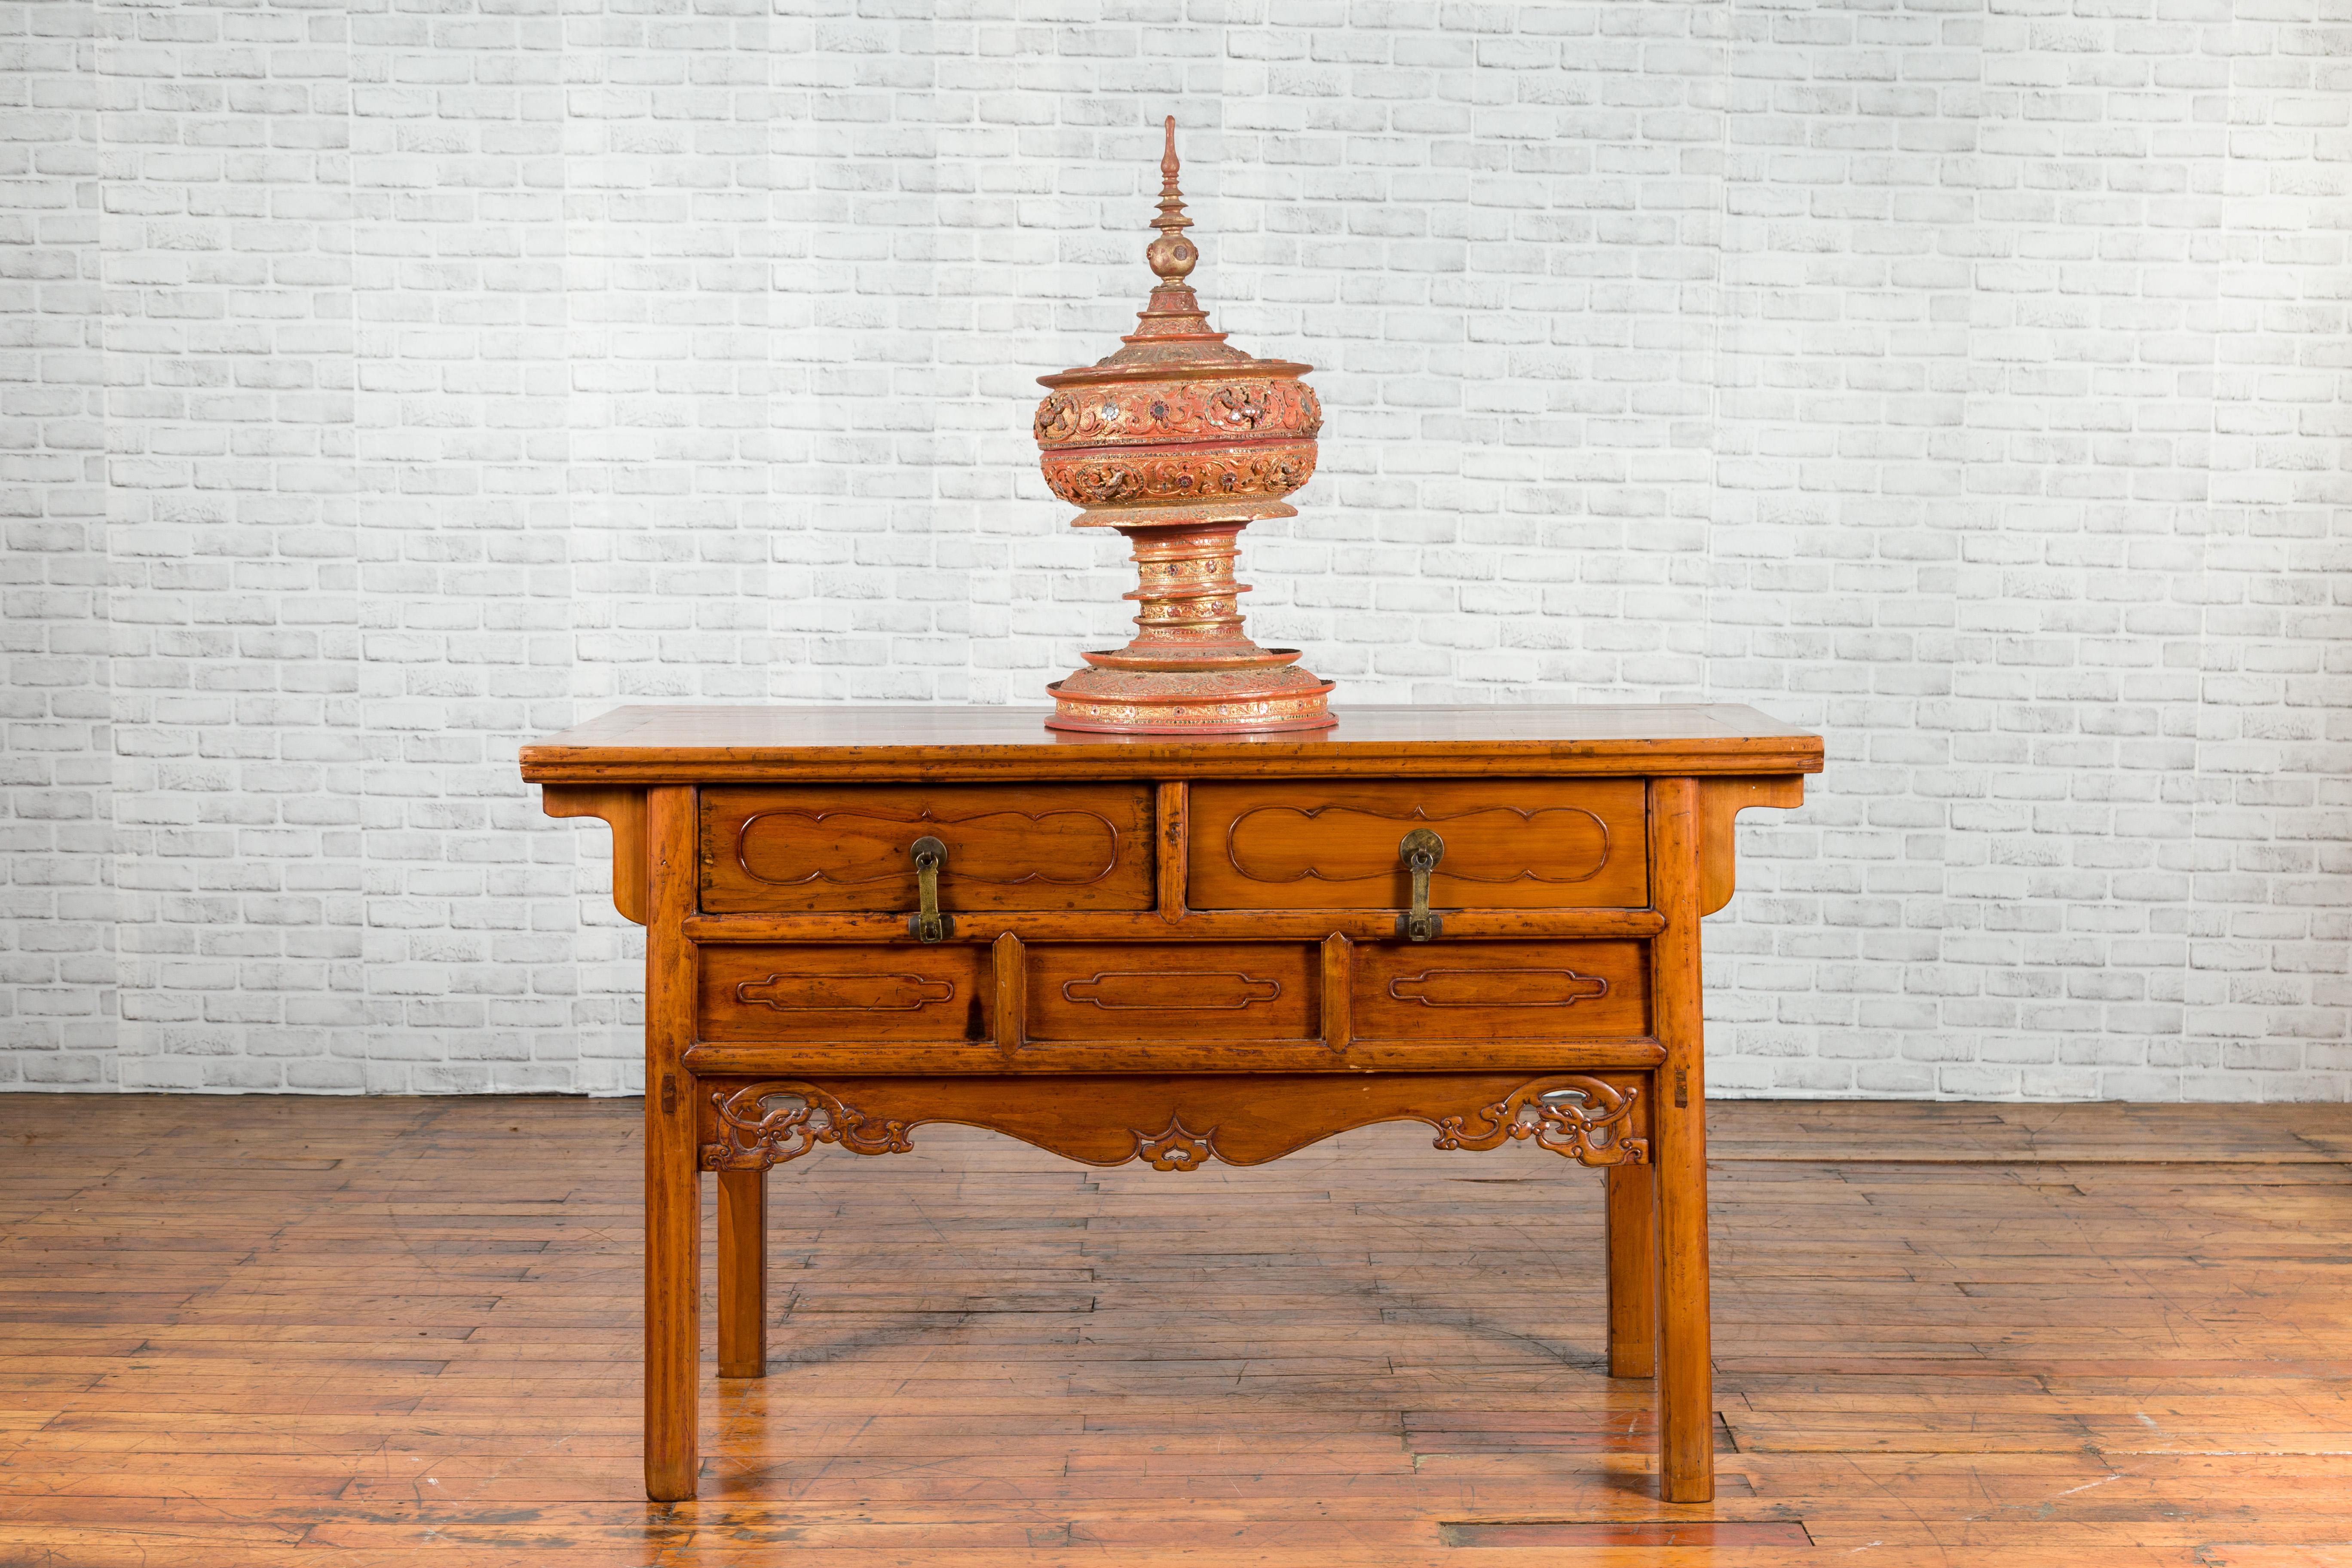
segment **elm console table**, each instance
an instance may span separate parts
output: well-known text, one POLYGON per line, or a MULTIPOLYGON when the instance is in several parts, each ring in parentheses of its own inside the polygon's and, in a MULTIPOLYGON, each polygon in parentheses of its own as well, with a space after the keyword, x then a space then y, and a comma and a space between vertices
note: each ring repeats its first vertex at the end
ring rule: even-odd
POLYGON ((1440 1149, 1475 1151, 1526 1140, 1606 1173, 1610 1373, 1656 1379, 1662 1497, 1700 1502, 1713 1495, 1699 920, 1733 894, 1735 815, 1745 806, 1797 806, 1822 742, 1739 706, 1356 708, 1326 732, 1247 736, 1113 736, 1047 731, 1036 712, 1005 709, 629 707, 522 749, 522 770, 554 816, 599 816, 613 827, 615 904, 646 929, 645 1479, 654 1500, 692 1498, 698 1479, 700 1174, 718 1177, 719 1376, 765 1373, 764 1185, 767 1170, 824 1143, 868 1156, 904 1152, 925 1121, 971 1123, 1098 1166, 1140 1160, 1164 1171, 1269 1161, 1344 1130, 1389 1120, 1428 1123, 1440 1149))

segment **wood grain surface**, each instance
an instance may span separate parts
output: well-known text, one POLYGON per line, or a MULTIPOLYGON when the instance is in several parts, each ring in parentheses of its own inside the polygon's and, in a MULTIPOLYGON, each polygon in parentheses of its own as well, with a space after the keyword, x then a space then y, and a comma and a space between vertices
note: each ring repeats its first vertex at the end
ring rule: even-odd
POLYGON ((698 1391, 703 1296, 702 1187, 697 1170, 695 1079, 681 1059, 694 1035, 697 961, 677 929, 694 904, 698 843, 695 791, 677 785, 647 791, 648 891, 646 1051, 647 1092, 643 1101, 644 1264, 642 1277, 644 1366, 642 1469, 648 1497, 671 1500, 694 1496, 698 1473, 698 1391))
POLYGON ((721 783, 795 779, 1045 777, 1088 779, 1388 773, 1419 775, 1607 773, 1794 773, 1822 771, 1822 740, 1740 705, 1416 706, 1337 708, 1338 727, 1325 731, 1207 737, 1098 735, 1045 730, 1045 709, 896 706, 628 706, 527 745, 520 752, 524 779, 540 784, 721 783))
POLYGON ((1050 944, 1027 947, 1025 1038, 1032 1044, 1075 1042, 1301 1040, 1318 1037, 1320 1022, 1320 954, 1308 943, 1194 942, 1151 947, 1126 944, 1050 944))
POLYGON ((642 925, 647 919, 647 863, 646 856, 646 791, 639 786, 548 786, 541 791, 544 814, 554 818, 596 817, 604 820, 612 830, 611 858, 614 903, 625 919, 642 925))
POLYGON ((2352 1237, 2352 1110, 2340 1106, 1712 1104, 1717 1499, 1670 1507, 1653 1496, 1648 1385, 1606 1378, 1600 1177, 1534 1149, 1445 1154, 1418 1125, 1364 1129, 1265 1168, 1086 1170, 991 1134, 929 1127, 914 1152, 876 1161, 825 1149, 772 1177, 771 1374, 705 1398, 699 1502, 648 1505, 638 1476, 640 1109, 635 1101, 17 1096, 0 1096, 0 1563, 199 1568, 646 1568, 657 1564, 1257 1564, 1271 1568, 1470 1563, 2044 1568, 2341 1568, 2352 1552, 2352 1324, 2341 1275, 2352 1237))
POLYGON ((1654 900, 1667 924, 1651 949, 1655 1035, 1666 1052, 1650 1103, 1658 1269, 1656 1392, 1661 1435, 1660 1490, 1677 1503, 1712 1501, 1715 1488, 1708 1415, 1714 1407, 1709 1268, 1711 1258, 1703 1087, 1704 1064, 1700 936, 1696 912, 1700 898, 1696 847, 1702 827, 1698 784, 1686 778, 1650 781, 1650 832, 1654 900))
POLYGON ((910 912, 919 905, 918 875, 909 852, 916 840, 929 836, 945 845, 945 862, 937 878, 940 908, 950 911, 1024 910, 1145 910, 1153 906, 1154 793, 1148 784, 905 785, 861 782, 850 787, 712 788, 700 792, 703 842, 702 910, 710 913, 910 912))
POLYGON ((1640 942, 1503 943, 1448 941, 1422 944, 1391 942, 1356 944, 1352 967, 1352 1028, 1360 1040, 1559 1040, 1643 1037, 1650 1031, 1648 969, 1640 942))
POLYGON ((1400 910, 1410 904, 1410 880, 1399 848, 1404 834, 1424 826, 1442 836, 1443 856, 1430 879, 1430 902, 1440 909, 1634 908, 1648 902, 1643 780, 1633 779, 1211 782, 1192 786, 1189 809, 1191 867, 1188 902, 1194 910, 1364 908, 1400 910))
POLYGON ((699 1038, 709 1041, 850 1042, 964 1042, 989 1038, 994 985, 989 949, 964 942, 930 945, 865 946, 798 944, 762 946, 716 945, 698 952, 696 967, 699 1038))
MULTIPOLYGON (((524 773, 630 837, 625 786, 645 782, 647 1107, 645 1471, 651 1500, 697 1497, 699 1178, 677 1169, 679 1103, 710 1121, 695 1150, 712 1171, 758 1171, 823 1142, 870 1155, 902 1151, 908 1128, 936 1120, 1005 1133, 1093 1163, 1255 1163, 1402 1114, 1436 1127, 1442 1148, 1484 1151, 1517 1137, 1593 1165, 1657 1155, 1652 1250, 1628 1241, 1629 1196, 1604 1266, 1654 1258, 1659 1495, 1686 1504, 1713 1500, 1699 921, 1704 900, 1737 885, 1728 822, 1740 804, 1796 805, 1822 742, 1742 708, 1381 710, 1318 734, 1118 737, 1118 746, 1066 746, 1004 710, 674 708, 624 710, 522 750, 524 773), (1621 1086, 1559 1075, 1630 1053, 1663 1069, 1621 1086), (1393 938, 1432 942, 1447 911, 1460 917, 1442 956, 1400 958, 1393 938), (1529 1049, 1547 1058, 1533 1076, 1510 1074, 1508 1058, 1529 1049), (1639 919, 1654 938, 1586 922, 1639 919), (1600 937, 1583 944, 1491 939, 1600 937), (1582 930, 1538 930, 1568 913, 1582 930)), ((756 1334, 741 1319, 761 1239, 731 1200, 719 1216, 722 1363, 740 1376, 756 1334)), ((1643 1291, 1621 1280, 1612 1363, 1629 1364, 1643 1291)))

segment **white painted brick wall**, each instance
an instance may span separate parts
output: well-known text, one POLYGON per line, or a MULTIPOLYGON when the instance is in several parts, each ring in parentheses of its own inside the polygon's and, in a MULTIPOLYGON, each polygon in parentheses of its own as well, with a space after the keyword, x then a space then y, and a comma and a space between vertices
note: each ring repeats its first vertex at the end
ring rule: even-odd
POLYGON ((629 700, 1038 703, 1043 684, 1121 630, 1118 542, 1075 535, 1039 479, 1027 428, 1036 374, 1100 356, 1139 304, 1160 114, 1180 115, 1204 299, 1244 347, 1313 361, 1329 426, 1299 520, 1251 531, 1255 626, 1365 701, 1740 700, 1828 733, 1832 764, 1801 813, 1743 828, 1743 895, 1709 932, 1717 1092, 2351 1099, 2352 616, 2336 584, 2351 559, 2352 24, 2316 0, 1821 0, 1495 5, 1342 0, 985 0, 949 8, 844 0, 41 1, 0 8, 0 527, 5 528, 0 1087, 440 1091, 633 1088, 640 944, 609 907, 603 830, 544 820, 513 773, 516 742, 629 700))

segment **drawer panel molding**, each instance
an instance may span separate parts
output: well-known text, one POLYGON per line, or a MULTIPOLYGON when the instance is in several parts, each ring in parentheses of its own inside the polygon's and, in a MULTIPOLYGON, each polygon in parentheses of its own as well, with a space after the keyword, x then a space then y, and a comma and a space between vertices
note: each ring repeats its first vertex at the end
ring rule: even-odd
POLYGON ((939 880, 940 908, 950 910, 1147 909, 1153 905, 1151 791, 1141 785, 1059 785, 1024 787, 992 785, 714 789, 702 792, 702 909, 714 913, 901 912, 917 907, 919 882, 910 850, 918 838, 937 837, 946 848, 939 880))
POLYGON ((1065 981, 1060 990, 1065 1000, 1090 1005, 1107 1011, 1213 1011, 1244 1009, 1255 1003, 1275 1001, 1284 994, 1282 980, 1238 972, 1192 971, 1102 971, 1083 978, 1065 981))
POLYGON ((762 980, 739 983, 733 992, 735 1001, 782 1012, 863 1010, 880 1011, 913 1011, 929 1003, 951 1000, 956 990, 953 982, 908 973, 877 974, 771 974, 762 980))
POLYGON ((1423 944, 1390 942, 1355 944, 1352 956, 1352 1027, 1357 1039, 1458 1041, 1640 1037, 1650 1032, 1645 944, 1636 941, 1545 942, 1446 942, 1423 944))
POLYGON ((1431 1007, 1532 1006, 1562 1007, 1607 994, 1611 984, 1606 977, 1580 973, 1571 969, 1431 967, 1416 974, 1395 977, 1388 984, 1391 997, 1431 1007))
POLYGON ((1314 808, 1289 805, 1251 806, 1228 824, 1225 847, 1228 862, 1245 879, 1276 883, 1298 881, 1356 882, 1385 878, 1396 869, 1399 834, 1415 825, 1439 828, 1447 837, 1446 875, 1456 880, 1476 883, 1537 882, 1562 886, 1590 880, 1608 863, 1612 847, 1608 824, 1582 806, 1557 806, 1535 810, 1498 807, 1436 816, 1418 807, 1403 815, 1344 807, 1314 808))
POLYGON ((1643 786, 1633 780, 1549 780, 1345 784, 1200 783, 1189 790, 1190 905, 1199 910, 1406 908, 1411 881, 1399 847, 1405 834, 1421 827, 1437 832, 1444 847, 1431 879, 1431 902, 1444 909, 1640 908, 1648 902, 1643 786))
POLYGON ((987 950, 952 942, 933 947, 712 946, 698 952, 698 1038, 714 1041, 798 1043, 952 1043, 984 1039, 993 990, 987 950))
POLYGON ((897 814, 856 808, 842 810, 767 810, 745 818, 736 831, 737 859, 746 877, 772 887, 820 883, 842 889, 866 889, 897 881, 905 872, 907 830, 950 825, 963 829, 954 873, 960 880, 1004 888, 1037 883, 1064 888, 1086 886, 1109 876, 1118 865, 1119 829, 1110 819, 1095 811, 984 811, 944 817, 928 809, 897 814))
POLYGON ((1303 1041, 1318 1037, 1319 949, 1301 942, 1184 942, 1149 947, 1123 944, 1038 944, 1024 946, 1025 1011, 1024 1043, 1303 1041))

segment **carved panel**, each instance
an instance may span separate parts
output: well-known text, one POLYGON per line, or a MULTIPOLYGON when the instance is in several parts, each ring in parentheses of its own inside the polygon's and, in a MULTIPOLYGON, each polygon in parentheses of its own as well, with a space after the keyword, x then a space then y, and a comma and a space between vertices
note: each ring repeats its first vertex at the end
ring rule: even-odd
POLYGON ((1647 1143, 1629 1138, 1639 1089, 1633 1086, 1619 1088, 1583 1074, 1546 1078, 1519 1087, 1508 1095, 1465 1116, 1445 1116, 1438 1121, 1437 1149, 1485 1150, 1498 1147, 1506 1139, 1532 1140, 1541 1146, 1591 1165, 1643 1163, 1647 1143))
POLYGON ((990 1034, 991 969, 987 949, 953 942, 932 946, 843 946, 807 944, 712 944, 698 948, 699 1038, 711 1041, 955 1043, 985 1039, 990 1034))
POLYGON ((1196 1169, 1214 1159, 1213 1127, 1209 1134, 1197 1133, 1185 1127, 1180 1113, 1171 1115, 1166 1128, 1157 1134, 1147 1135, 1139 1130, 1129 1130, 1136 1141, 1135 1158, 1145 1161, 1159 1170, 1196 1169))
POLYGON ((1638 941, 1494 942, 1444 940, 1431 943, 1363 943, 1354 948, 1351 1020, 1359 1040, 1447 1041, 1640 1037, 1649 1033, 1647 968, 1643 944, 1638 941))
POLYGON ((1031 944, 1025 951, 1028 1041, 1032 1043, 1117 1041, 1303 1041, 1318 1037, 1320 950, 1305 943, 1183 942, 1160 944, 1031 944))
POLYGON ((825 1090, 806 1082, 786 1079, 769 1081, 731 1091, 715 1090, 709 1093, 718 1124, 718 1139, 702 1146, 702 1167, 719 1171, 761 1170, 800 1157, 819 1142, 834 1143, 863 1154, 908 1152, 907 1121, 870 1119, 825 1090))
POLYGON ((948 848, 939 884, 941 908, 954 910, 1139 909, 1151 905, 1151 790, 1147 784, 1047 784, 1033 786, 794 786, 705 790, 702 798, 702 907, 709 912, 905 911, 917 907, 919 884, 908 849, 918 837, 937 837, 948 848))
POLYGON ((1409 900, 1409 878, 1398 850, 1403 834, 1421 826, 1438 832, 1445 848, 1432 878, 1431 902, 1440 908, 1640 907, 1648 901, 1643 789, 1639 780, 1404 782, 1385 785, 1201 783, 1192 792, 1190 901, 1194 908, 1403 908, 1409 900))
POLYGON ((707 1170, 755 1170, 798 1158, 823 1142, 868 1155, 908 1151, 912 1129, 925 1122, 953 1122, 988 1128, 1092 1165, 1109 1166, 1141 1160, 1160 1170, 1193 1170, 1211 1163, 1260 1164, 1343 1131, 1385 1121, 1418 1121, 1436 1129, 1435 1148, 1487 1151, 1524 1141, 1591 1166, 1641 1163, 1648 1159, 1646 1111, 1637 1074, 1525 1075, 1485 1072, 1407 1074, 1098 1075, 770 1079, 705 1085, 700 1161, 707 1170))

